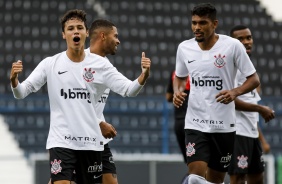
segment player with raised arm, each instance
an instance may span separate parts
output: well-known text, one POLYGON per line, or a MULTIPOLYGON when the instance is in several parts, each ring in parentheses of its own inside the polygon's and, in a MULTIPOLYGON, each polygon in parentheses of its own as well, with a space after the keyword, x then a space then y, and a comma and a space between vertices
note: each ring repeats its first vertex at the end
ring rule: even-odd
MULTIPOLYGON (((268 122, 275 117, 274 112, 272 109, 266 106, 261 105, 257 104, 260 99, 257 89, 255 89, 250 92, 243 95, 239 96, 235 99, 236 117, 236 132, 233 156, 232 155, 231 164, 228 172, 230 176, 230 180, 231 184, 243 184, 246 182, 249 184, 263 184, 264 180, 264 171, 263 150, 261 144, 265 145, 266 143, 262 133, 259 129, 258 124, 258 120, 259 114, 264 118, 265 122, 268 122)), ((247 54, 251 56, 253 41, 252 34, 249 28, 243 25, 237 25, 232 28, 230 32, 230 36, 237 39, 245 46, 247 54)), ((242 76, 240 71, 238 71, 236 77, 235 86, 241 86, 246 79, 242 76)), ((266 144, 265 148, 269 148, 266 144)))
POLYGON ((187 94, 183 92, 185 88, 187 77, 189 74, 190 84, 190 90, 187 113, 185 120, 185 137, 187 161, 189 175, 188 180, 188 184, 222 183, 229 166, 233 151, 233 146, 235 135, 235 106, 233 100, 238 96, 248 92, 256 88, 260 83, 255 69, 247 54, 243 45, 237 40, 225 35, 215 33, 218 24, 215 7, 209 3, 195 5, 191 12, 192 16, 191 27, 195 37, 189 40, 184 41, 178 46, 176 58, 176 76, 174 82, 174 92, 173 103, 177 107, 182 105, 187 94), (234 88, 234 81, 238 69, 247 79, 240 87, 234 88))

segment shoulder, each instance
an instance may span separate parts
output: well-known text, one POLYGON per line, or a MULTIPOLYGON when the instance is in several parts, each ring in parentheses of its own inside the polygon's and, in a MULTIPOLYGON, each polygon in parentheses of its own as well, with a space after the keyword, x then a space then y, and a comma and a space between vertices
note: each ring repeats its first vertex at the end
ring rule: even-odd
POLYGON ((98 68, 104 68, 111 67, 113 66, 108 59, 108 58, 92 53, 88 52, 90 53, 86 54, 86 58, 87 64, 88 65, 91 67, 98 68))
POLYGON ((219 34, 218 34, 220 38, 220 40, 221 40, 226 43, 228 44, 233 43, 231 44, 238 45, 238 44, 241 45, 243 44, 237 39, 231 37, 227 35, 219 34))
POLYGON ((195 38, 190 38, 192 39, 182 41, 179 45, 179 49, 181 47, 191 46, 189 45, 194 45, 196 43, 195 38))
POLYGON ((60 60, 62 56, 63 58, 65 54, 66 55, 65 51, 58 53, 52 56, 49 56, 42 60, 41 63, 43 63, 50 64, 56 62, 59 58, 60 60))

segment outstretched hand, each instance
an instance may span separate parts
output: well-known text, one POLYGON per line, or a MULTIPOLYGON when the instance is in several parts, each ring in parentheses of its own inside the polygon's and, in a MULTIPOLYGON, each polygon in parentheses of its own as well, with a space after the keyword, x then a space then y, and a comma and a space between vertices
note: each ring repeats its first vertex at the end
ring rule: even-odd
POLYGON ((10 74, 10 80, 13 80, 17 78, 18 74, 22 72, 23 70, 23 68, 22 61, 18 60, 18 61, 13 63, 12 66, 10 74))
POLYGON ((151 61, 149 58, 145 57, 145 52, 142 52, 141 63, 142 74, 143 72, 144 74, 149 76, 150 71, 151 61))
POLYGON ((99 125, 100 125, 100 127, 102 134, 105 138, 112 138, 116 136, 117 134, 117 132, 114 127, 110 124, 106 122, 102 121, 99 125))

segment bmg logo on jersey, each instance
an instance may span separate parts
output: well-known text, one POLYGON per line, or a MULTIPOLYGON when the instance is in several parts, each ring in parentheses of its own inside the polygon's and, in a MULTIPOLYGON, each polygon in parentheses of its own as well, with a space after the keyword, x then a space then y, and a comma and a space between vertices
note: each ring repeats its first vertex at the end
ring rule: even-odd
POLYGON ((192 84, 197 87, 198 86, 202 87, 205 86, 215 87, 218 90, 222 90, 223 86, 223 82, 221 78, 220 80, 218 76, 205 76, 201 78, 200 77, 194 78, 196 77, 192 77, 192 84))
POLYGON ((85 91, 86 92, 80 90, 84 90, 80 88, 74 88, 73 90, 69 89, 66 91, 63 90, 65 89, 61 89, 60 92, 62 97, 63 95, 64 99, 86 99, 88 103, 91 103, 90 99, 89 101, 90 93, 85 91))

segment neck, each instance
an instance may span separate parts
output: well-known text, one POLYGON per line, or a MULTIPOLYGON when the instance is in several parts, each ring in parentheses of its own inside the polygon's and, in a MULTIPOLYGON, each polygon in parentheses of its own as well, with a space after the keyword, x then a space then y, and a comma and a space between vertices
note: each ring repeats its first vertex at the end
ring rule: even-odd
POLYGON ((81 50, 76 50, 68 48, 66 52, 67 55, 71 61, 76 62, 80 62, 84 60, 85 55, 84 48, 80 49, 81 50))
POLYGON ((90 52, 96 54, 100 56, 105 57, 106 55, 102 50, 100 46, 97 44, 90 44, 90 52))
POLYGON ((198 44, 202 50, 210 50, 214 45, 217 41, 219 37, 217 34, 214 34, 206 40, 202 42, 199 42, 198 44))

